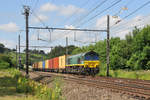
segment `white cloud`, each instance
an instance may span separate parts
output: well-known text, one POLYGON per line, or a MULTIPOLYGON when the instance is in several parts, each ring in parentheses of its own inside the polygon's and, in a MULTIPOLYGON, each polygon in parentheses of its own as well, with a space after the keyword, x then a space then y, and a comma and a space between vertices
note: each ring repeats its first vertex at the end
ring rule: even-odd
POLYGON ((32 23, 39 23, 40 21, 44 22, 42 21, 47 21, 48 19, 48 17, 44 15, 40 14, 42 15, 39 15, 33 18, 32 23))
POLYGON ((76 12, 77 10, 77 14, 83 13, 85 10, 81 8, 76 7, 72 5, 67 5, 69 6, 63 6, 59 7, 59 12, 60 14, 65 16, 69 16, 76 12))
POLYGON ((8 32, 16 32, 20 29, 19 28, 15 23, 11 22, 7 24, 0 25, 0 30, 8 32))
POLYGON ((39 39, 48 40, 50 39, 50 33, 47 31, 38 30, 38 31, 39 32, 35 33, 34 32, 30 39, 34 41, 34 40, 38 40, 38 34, 36 34, 39 33, 39 39))
POLYGON ((43 12, 50 12, 55 11, 59 14, 65 16, 69 16, 76 12, 78 13, 76 14, 79 14, 85 12, 85 10, 81 8, 79 8, 73 5, 56 5, 51 3, 47 3, 45 4, 40 7, 40 11, 43 12))
MULTIPOLYGON (((102 16, 101 18, 97 19, 96 24, 96 29, 107 29, 107 16, 102 16)), ((118 19, 117 17, 117 19, 112 17, 111 15, 110 18, 110 25, 111 27, 114 23, 115 25, 115 21, 116 22, 119 20, 121 20, 120 16, 118 19)))
POLYGON ((65 28, 72 29, 76 28, 75 27, 71 25, 65 25, 65 28))
POLYGON ((16 47, 16 43, 14 41, 10 40, 8 40, 0 39, 0 43, 4 44, 6 46, 4 47, 10 48, 11 48, 11 49, 16 47))
POLYGON ((50 3, 47 3, 45 4, 40 7, 40 11, 44 12, 51 11, 55 11, 59 8, 55 5, 50 3))
MULTIPOLYGON (((131 19, 127 20, 123 20, 121 18, 112 18, 114 17, 110 16, 110 33, 112 37, 121 37, 119 38, 124 39, 126 34, 127 34, 133 30, 135 26, 139 27, 137 28, 144 27, 144 25, 150 24, 150 16, 146 17, 146 20, 144 16, 139 15, 131 19), (118 20, 122 20, 122 21, 121 21, 117 24, 115 26, 115 24, 118 20)), ((104 16, 102 17, 98 19, 97 20, 96 25, 96 29, 107 29, 107 16, 104 16)))

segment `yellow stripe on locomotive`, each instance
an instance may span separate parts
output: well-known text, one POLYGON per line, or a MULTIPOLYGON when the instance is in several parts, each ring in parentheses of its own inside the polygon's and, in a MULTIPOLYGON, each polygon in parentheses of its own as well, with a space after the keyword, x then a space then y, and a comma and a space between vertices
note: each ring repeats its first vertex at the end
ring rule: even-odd
POLYGON ((100 64, 99 60, 91 61, 86 60, 85 59, 84 64, 85 69, 87 67, 91 68, 95 68, 99 66, 100 64))

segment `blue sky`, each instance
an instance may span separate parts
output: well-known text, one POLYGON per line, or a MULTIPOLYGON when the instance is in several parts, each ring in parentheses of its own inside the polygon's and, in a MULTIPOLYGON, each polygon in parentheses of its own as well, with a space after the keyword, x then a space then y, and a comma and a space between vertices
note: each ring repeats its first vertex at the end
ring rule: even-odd
MULTIPOLYGON (((92 17, 99 13, 106 8, 110 6, 114 3, 118 1, 119 0, 63 0, 1 0, 0 5, 1 9, 0 10, 0 43, 4 43, 7 47, 11 48, 15 48, 16 43, 17 45, 18 34, 21 34, 21 44, 25 46, 25 32, 21 32, 18 30, 24 30, 25 28, 25 22, 24 15, 22 15, 23 11, 23 5, 28 5, 30 8, 34 13, 30 14, 29 19, 29 25, 32 26, 40 26, 44 27, 46 26, 53 27, 78 28, 101 29, 105 29, 106 27, 106 15, 110 14, 110 26, 114 25, 115 21, 122 20, 119 24, 117 24, 111 28, 111 36, 118 36, 123 39, 126 34, 130 32, 133 28, 131 28, 137 25, 137 26, 142 27, 145 25, 149 24, 150 20, 150 16, 149 18, 150 13, 149 8, 150 10, 150 4, 147 5, 132 15, 123 20, 121 19, 123 18, 131 12, 133 11, 145 3, 149 1, 147 0, 120 0, 120 2, 111 8, 102 13, 96 17, 89 21, 88 20, 92 17), (95 6, 105 1, 105 3, 93 11, 87 17, 87 15, 95 6), (117 18, 111 17, 116 14, 117 13, 118 18, 117 18), (39 19, 41 19, 45 26, 44 25, 40 23, 39 19), (127 10, 120 10, 123 8, 127 8, 127 10), (85 22, 85 24, 81 24, 85 22)), ((52 31, 52 37, 51 37, 53 42, 47 42, 37 41, 37 33, 39 33, 40 38, 44 39, 45 40, 49 40, 49 34, 48 30, 30 30, 29 34, 30 40, 30 45, 43 45, 52 46, 61 45, 65 45, 65 36, 69 37, 69 44, 73 44, 78 46, 89 45, 88 41, 92 42, 96 40, 97 41, 106 38, 106 37, 105 33, 84 32, 76 32, 76 39, 80 41, 82 41, 82 43, 76 42, 74 40, 74 32, 58 31, 52 31), (96 36, 97 38, 94 37, 96 36)), ((48 49, 44 49, 45 51, 49 51, 48 49)))

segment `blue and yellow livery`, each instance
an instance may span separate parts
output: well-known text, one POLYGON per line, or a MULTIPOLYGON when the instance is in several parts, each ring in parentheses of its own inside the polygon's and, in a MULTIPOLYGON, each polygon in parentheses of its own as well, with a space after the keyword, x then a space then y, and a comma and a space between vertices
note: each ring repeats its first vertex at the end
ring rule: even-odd
POLYGON ((66 69, 72 72, 78 72, 82 73, 95 74, 99 72, 99 68, 100 64, 99 60, 99 56, 96 52, 92 51, 84 53, 82 53, 75 55, 70 56, 67 58, 67 62, 66 69))

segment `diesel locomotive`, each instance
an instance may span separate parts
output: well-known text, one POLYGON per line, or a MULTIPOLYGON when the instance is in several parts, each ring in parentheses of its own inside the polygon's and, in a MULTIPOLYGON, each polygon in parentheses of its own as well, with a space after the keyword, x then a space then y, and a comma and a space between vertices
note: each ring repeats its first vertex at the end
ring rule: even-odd
POLYGON ((96 52, 92 51, 89 51, 89 52, 77 54, 78 55, 65 55, 61 56, 46 60, 47 61, 42 61, 34 63, 32 66, 33 70, 38 71, 56 72, 66 73, 70 73, 75 74, 73 73, 79 74, 83 74, 94 75, 98 73, 99 71, 100 62, 99 60, 99 56, 96 52))

